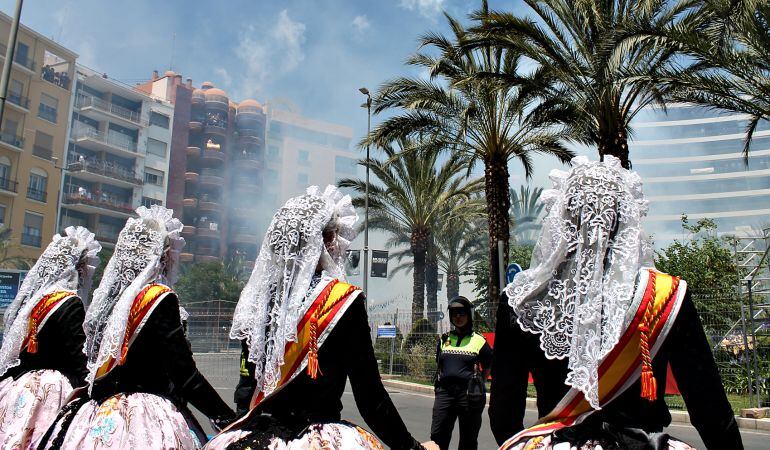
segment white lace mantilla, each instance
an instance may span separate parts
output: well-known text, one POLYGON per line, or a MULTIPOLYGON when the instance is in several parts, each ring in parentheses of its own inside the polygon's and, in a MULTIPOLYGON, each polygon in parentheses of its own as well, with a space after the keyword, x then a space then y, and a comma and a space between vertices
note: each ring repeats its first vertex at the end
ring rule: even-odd
POLYGON ((102 248, 94 238, 94 234, 84 227, 67 227, 64 236, 57 234, 27 274, 17 295, 6 311, 4 319, 4 332, 2 346, 0 350, 0 376, 20 363, 19 357, 28 329, 31 311, 44 296, 56 291, 68 291, 77 292, 82 301, 87 305, 90 281, 98 262, 98 253, 102 248))
POLYGON ((622 332, 624 317, 634 294, 636 276, 642 266, 652 267, 651 247, 641 228, 641 221, 647 211, 647 203, 642 193, 641 179, 636 173, 622 168, 617 158, 606 156, 605 162, 590 162, 584 156, 572 159, 573 168, 568 172, 555 170, 550 173, 555 187, 544 192, 541 198, 545 204, 547 213, 540 236, 533 252, 530 268, 517 275, 505 289, 522 329, 539 335, 541 348, 549 359, 568 359, 569 372, 566 383, 583 392, 592 406, 598 409, 598 363, 617 343, 622 332))
POLYGON ((86 340, 84 350, 88 358, 87 366, 89 371, 87 378, 90 390, 95 380, 97 370, 111 357, 118 360, 128 320, 130 309, 134 299, 147 284, 158 282, 169 285, 173 284, 173 276, 180 251, 184 245, 184 240, 180 235, 183 225, 179 220, 173 217, 173 211, 158 205, 152 205, 151 209, 142 206, 137 209, 138 218, 129 218, 118 238, 113 255, 105 270, 99 287, 94 291, 93 300, 86 314, 84 325, 86 340))
POLYGON ((235 310, 230 338, 247 341, 249 351, 248 359, 256 365, 255 372, 256 388, 267 396, 273 391, 281 375, 280 368, 284 361, 285 343, 297 340, 296 331, 298 323, 313 301, 307 294, 318 263, 322 263, 324 275, 344 279, 344 263, 345 251, 355 236, 354 225, 357 219, 350 197, 341 193, 336 187, 330 185, 323 191, 314 185, 308 188, 306 194, 288 200, 275 214, 265 236, 251 276, 242 293, 235 310), (337 240, 325 248, 322 232, 334 228, 337 232, 337 240))

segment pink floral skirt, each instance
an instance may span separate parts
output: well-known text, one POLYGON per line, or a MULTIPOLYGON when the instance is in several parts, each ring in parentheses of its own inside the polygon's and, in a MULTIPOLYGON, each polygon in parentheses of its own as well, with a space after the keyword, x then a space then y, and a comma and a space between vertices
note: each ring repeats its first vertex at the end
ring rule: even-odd
POLYGON ((216 450, 225 449, 230 445, 244 440, 252 444, 250 446, 244 442, 244 448, 262 448, 270 450, 305 450, 312 449, 335 450, 384 450, 384 447, 376 437, 367 431, 357 426, 344 422, 317 424, 311 425, 296 438, 288 440, 273 436, 267 431, 256 431, 235 430, 224 432, 214 437, 203 449, 208 450, 216 450))
POLYGON ((0 449, 33 449, 35 444, 55 420, 60 409, 73 389, 67 378, 60 372, 53 370, 36 370, 25 373, 15 380, 10 377, 0 382, 0 449))
POLYGON ((65 419, 60 416, 44 448, 51 448, 51 444, 57 440, 61 442, 61 449, 92 449, 200 449, 202 444, 183 415, 172 402, 162 397, 145 393, 124 394, 120 393, 108 398, 101 403, 91 400, 82 405, 75 413, 70 424, 63 432, 61 428, 65 419))
MULTIPOLYGON (((602 450, 618 448, 617 444, 609 444, 605 442, 597 441, 590 441, 578 446, 565 442, 553 442, 551 434, 532 438, 512 445, 507 442, 500 449, 513 450, 602 450)), ((668 450, 695 450, 693 447, 685 443, 674 438, 669 438, 668 443, 668 450)))

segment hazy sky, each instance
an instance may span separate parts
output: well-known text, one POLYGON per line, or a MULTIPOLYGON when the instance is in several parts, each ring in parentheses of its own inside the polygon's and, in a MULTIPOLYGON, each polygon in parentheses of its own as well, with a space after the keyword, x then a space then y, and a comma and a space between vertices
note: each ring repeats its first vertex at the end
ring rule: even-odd
MULTIPOLYGON (((307 116, 351 126, 355 143, 366 133, 366 114, 360 105, 364 99, 357 89, 363 85, 372 90, 389 78, 405 75, 421 75, 417 70, 403 65, 404 60, 417 49, 417 38, 428 31, 448 31, 442 9, 457 17, 464 17, 481 4, 477 1, 451 0, 393 0, 375 1, 325 0, 250 1, 244 0, 198 1, 26 0, 22 16, 23 23, 78 53, 80 63, 130 84, 149 79, 153 70, 165 71, 170 68, 193 81, 196 86, 207 80, 224 89, 235 101, 251 97, 263 102, 279 98, 294 103, 307 116)), ((410 278, 402 278, 395 284, 376 280, 371 287, 411 297, 410 278)), ((545 185, 547 172, 558 164, 548 160, 540 168, 534 180, 535 185, 545 185)), ((523 8, 519 0, 490 2, 492 8, 509 10, 523 8)), ((518 186, 522 182, 520 166, 513 164, 511 185, 518 186)), ((1 10, 12 16, 15 1, 0 0, 1 10)))

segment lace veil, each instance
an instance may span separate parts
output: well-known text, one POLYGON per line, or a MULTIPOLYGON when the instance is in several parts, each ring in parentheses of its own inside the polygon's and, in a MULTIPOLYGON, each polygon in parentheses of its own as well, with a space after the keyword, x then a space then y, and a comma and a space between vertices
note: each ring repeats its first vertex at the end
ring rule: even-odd
POLYGON ((297 339, 296 331, 299 320, 305 313, 314 299, 307 295, 317 264, 322 263, 324 275, 344 280, 344 253, 356 234, 353 227, 358 218, 352 205, 351 198, 330 185, 323 191, 314 185, 308 188, 306 194, 290 199, 275 213, 266 233, 250 279, 243 290, 235 310, 230 338, 247 341, 249 351, 248 360, 256 364, 255 375, 257 392, 261 391, 268 395, 273 391, 280 377, 286 343, 297 339), (333 228, 337 230, 337 238, 328 251, 324 244, 322 232, 333 228))
POLYGON ((98 262, 98 253, 102 248, 94 238, 94 234, 84 227, 67 227, 63 235, 56 234, 51 242, 26 276, 17 295, 6 311, 4 318, 4 333, 2 345, 0 349, 0 375, 5 374, 8 369, 17 366, 20 362, 19 357, 28 329, 31 311, 44 296, 53 292, 63 290, 77 292, 82 301, 87 305, 90 281, 98 262))
POLYGON ((530 269, 519 274, 504 290, 523 330, 539 335, 541 349, 549 359, 568 359, 569 372, 565 383, 584 393, 591 406, 598 409, 598 366, 600 361, 617 343, 623 330, 624 318, 632 300, 638 271, 644 266, 652 266, 651 247, 641 228, 641 221, 647 211, 647 202, 643 197, 641 180, 637 173, 622 168, 617 158, 606 156, 604 162, 590 162, 584 157, 573 158, 570 172, 554 170, 550 173, 555 187, 542 193, 547 213, 540 236, 534 249, 530 269))
POLYGON ((112 257, 105 270, 100 284, 93 294, 93 300, 86 313, 84 325, 86 340, 84 350, 88 358, 87 367, 90 372, 86 379, 92 388, 98 368, 111 358, 118 359, 126 329, 130 309, 134 299, 147 284, 159 282, 171 285, 174 281, 179 254, 184 244, 184 239, 179 235, 183 226, 179 220, 173 217, 173 211, 158 205, 152 205, 151 208, 139 207, 136 211, 138 217, 129 219, 120 234, 112 257))

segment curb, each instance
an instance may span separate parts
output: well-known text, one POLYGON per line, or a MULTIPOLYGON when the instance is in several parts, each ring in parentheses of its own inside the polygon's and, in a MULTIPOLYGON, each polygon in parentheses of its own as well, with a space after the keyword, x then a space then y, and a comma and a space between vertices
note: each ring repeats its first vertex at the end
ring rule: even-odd
MULTIPOLYGON (((433 394, 434 390, 433 386, 391 379, 383 379, 382 381, 384 386, 401 390, 429 394, 433 394)), ((743 430, 766 431, 770 431, 770 418, 759 419, 747 418, 736 416, 736 419, 739 429, 743 430)), ((690 420, 689 413, 685 411, 678 411, 674 410, 670 412, 672 419, 672 423, 681 424, 691 424, 690 420)), ((527 397, 526 409, 537 409, 535 398, 527 397)), ((487 394, 488 399, 490 394, 487 394)))

